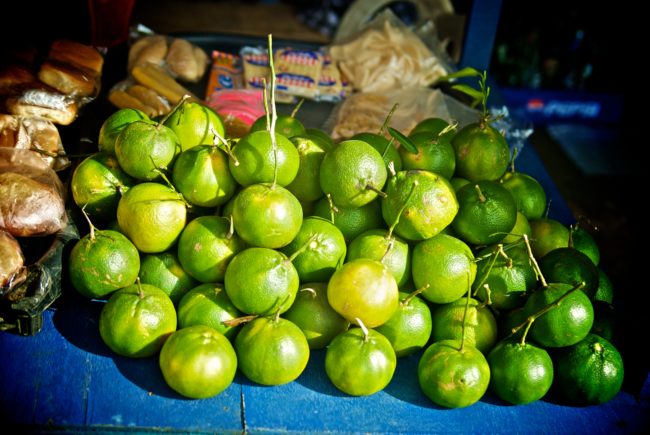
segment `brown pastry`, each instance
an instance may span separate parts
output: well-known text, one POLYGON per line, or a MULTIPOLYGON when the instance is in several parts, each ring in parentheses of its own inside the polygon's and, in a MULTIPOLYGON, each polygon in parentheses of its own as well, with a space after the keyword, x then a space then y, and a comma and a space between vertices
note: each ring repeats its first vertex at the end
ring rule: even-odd
POLYGON ((24 266, 24 257, 20 245, 12 235, 4 230, 0 230, 0 290, 4 287, 9 287, 13 284, 15 284, 24 266))
POLYGON ((64 94, 75 97, 93 97, 98 93, 100 84, 97 75, 93 75, 92 71, 85 70, 54 60, 43 62, 39 71, 38 78, 44 83, 50 86, 64 94))
POLYGON ((59 125, 68 125, 73 122, 76 117, 78 109, 78 103, 73 99, 52 89, 41 88, 39 89, 30 89, 23 92, 19 95, 8 98, 5 103, 7 110, 14 115, 28 117, 39 117, 47 119, 59 125))
POLYGON ((175 38, 171 44, 166 59, 167 65, 171 72, 181 80, 191 82, 196 82, 204 75, 208 62, 207 54, 199 47, 195 46, 188 41, 181 38, 175 38))
POLYGON ((67 223, 64 200, 54 187, 34 179, 28 176, 14 172, 2 172, 0 176, 0 229, 4 229, 16 237, 40 236, 52 234, 62 229, 67 223))
POLYGON ((47 58, 70 64, 75 67, 84 69, 91 72, 96 76, 101 74, 104 60, 102 55, 93 47, 69 40, 57 40, 52 43, 47 58))
POLYGON ((161 35, 153 35, 141 38, 132 45, 129 51, 128 60, 128 70, 130 71, 137 65, 141 65, 147 63, 153 63, 158 65, 162 64, 168 50, 166 38, 161 35))

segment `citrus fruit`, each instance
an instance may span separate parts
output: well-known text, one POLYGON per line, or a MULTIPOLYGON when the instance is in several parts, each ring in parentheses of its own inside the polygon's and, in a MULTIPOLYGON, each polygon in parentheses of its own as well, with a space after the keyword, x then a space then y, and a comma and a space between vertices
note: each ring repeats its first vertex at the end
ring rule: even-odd
POLYGON ((195 325, 201 325, 208 326, 232 340, 239 328, 227 325, 224 322, 240 317, 241 313, 232 303, 225 292, 223 285, 216 283, 203 283, 189 290, 182 298, 178 304, 177 312, 178 324, 178 328, 184 328, 195 325))
POLYGON ((594 321, 590 333, 600 336, 613 343, 616 337, 616 333, 618 326, 618 319, 617 314, 614 308, 611 304, 601 300, 595 300, 592 302, 594 309, 594 321))
MULTIPOLYGON (((286 114, 277 114, 277 117, 275 125, 275 132, 287 138, 305 134, 306 130, 302 122, 296 117, 286 114)), ((254 121, 250 128, 250 132, 263 131, 268 131, 267 126, 267 119, 266 115, 262 115, 254 121)))
POLYGON ((140 258, 137 249, 130 240, 121 233, 110 230, 94 230, 76 242, 70 253, 68 266, 69 276, 73 287, 84 296, 91 298, 101 298, 119 289, 133 284, 136 280, 140 266, 140 258))
POLYGON ((118 204, 117 217, 119 228, 132 241, 139 251, 146 253, 153 253, 167 251, 175 242, 186 224, 186 206, 177 192, 170 188, 161 184, 150 182, 144 182, 136 185, 127 191, 121 198, 118 204))
POLYGON ((341 231, 329 221, 319 217, 314 216, 305 218, 298 233, 292 241, 281 250, 288 256, 291 256, 302 248, 306 246, 292 261, 301 282, 325 282, 329 279, 336 269, 340 268, 344 261, 346 256, 347 247, 341 231))
POLYGON ((276 146, 275 151, 269 131, 263 131, 251 132, 238 141, 232 151, 234 158, 229 159, 229 167, 233 177, 241 186, 248 186, 258 183, 271 183, 275 180, 277 184, 284 187, 290 184, 297 175, 300 163, 299 153, 294 145, 287 137, 276 133, 275 138, 276 146))
POLYGON ((546 287, 533 292, 528 298, 524 306, 525 316, 530 316, 541 311, 551 304, 555 303, 568 292, 573 291, 556 306, 535 320, 530 328, 530 338, 544 347, 562 347, 574 344, 581 340, 588 334, 592 327, 594 319, 594 312, 592 304, 587 295, 579 290, 571 290, 575 287, 568 284, 560 283, 553 283, 546 287))
POLYGON ((563 247, 567 247, 569 242, 569 229, 558 221, 550 218, 538 218, 536 219, 530 219, 529 222, 531 229, 531 249, 535 258, 540 259, 549 252, 557 248, 563 247))
POLYGON ((227 268, 224 281, 227 294, 234 305, 242 312, 253 315, 270 315, 278 312, 282 313, 288 310, 295 299, 299 285, 299 279, 295 268, 289 259, 280 252, 267 248, 252 247, 244 250, 234 256, 227 268))
POLYGON ((302 284, 299 289, 295 300, 290 309, 283 314, 283 317, 297 325, 303 332, 307 339, 310 349, 320 349, 326 347, 332 340, 336 336, 348 328, 349 322, 332 309, 327 300, 327 283, 313 283, 302 284))
POLYGON ((83 208, 88 215, 108 220, 114 217, 121 194, 135 184, 135 180, 121 169, 115 156, 105 153, 95 153, 85 159, 74 169, 70 184, 73 199, 76 205, 83 208))
POLYGON ((456 193, 463 187, 468 184, 470 184, 470 181, 464 178, 454 176, 449 180, 456 193))
POLYGON ((516 204, 510 192, 494 181, 484 180, 463 187, 457 193, 459 208, 453 222, 452 226, 458 237, 468 243, 476 245, 485 245, 495 243, 501 240, 510 232, 516 223, 517 215, 516 204))
POLYGON ((581 226, 578 225, 570 227, 570 233, 569 246, 574 248, 584 254, 597 266, 600 260, 600 251, 594 237, 581 226))
POLYGON ((317 137, 311 137, 307 135, 295 136, 290 139, 297 149, 299 157, 299 165, 297 174, 291 183, 285 187, 291 192, 301 201, 314 201, 320 198, 323 194, 320 184, 319 174, 320 170, 320 165, 326 153, 330 148, 328 144, 317 137))
POLYGON ((212 397, 224 391, 233 381, 237 368, 237 357, 231 344, 226 337, 208 326, 196 325, 176 331, 167 339, 162 348, 159 357, 159 365, 166 383, 174 390, 184 396, 195 399, 212 397))
POLYGON ((376 331, 371 329, 364 332, 361 328, 352 328, 335 337, 327 348, 325 359, 325 371, 331 382, 341 391, 353 396, 368 396, 381 390, 389 384, 394 374, 396 367, 396 355, 388 339, 376 331))
POLYGON ((483 249, 477 253, 477 274, 473 286, 477 298, 483 301, 488 301, 487 289, 483 286, 488 285, 490 291, 489 298, 492 307, 498 310, 509 310, 523 305, 528 292, 533 290, 537 284, 537 277, 528 255, 527 249, 523 244, 507 246, 500 251, 498 246, 491 246, 483 249))
POLYGON ((224 125, 221 119, 213 109, 197 101, 185 101, 170 114, 164 122, 164 126, 172 130, 176 134, 179 139, 179 143, 182 151, 188 150, 192 147, 200 145, 215 145, 215 131, 223 138, 225 134, 225 130, 224 125))
POLYGON ((508 234, 501 241, 501 243, 506 244, 514 243, 518 241, 523 240, 523 236, 526 235, 530 241, 530 239, 532 236, 532 230, 530 224, 528 220, 521 212, 517 211, 516 219, 515 224, 508 234))
POLYGON ((607 275, 601 268, 597 268, 599 277, 598 282, 598 287, 596 292, 593 297, 593 301, 603 301, 612 304, 614 297, 614 292, 613 285, 610 279, 607 275))
POLYGON ((445 340, 460 340, 465 333, 465 343, 473 346, 486 355, 493 347, 497 340, 497 324, 494 316, 487 306, 470 297, 469 303, 465 297, 453 302, 435 307, 431 312, 432 324, 431 338, 433 342, 445 340))
POLYGON ((487 355, 487 360, 491 371, 490 390, 503 400, 516 405, 531 403, 544 397, 552 385, 554 372, 552 360, 546 350, 529 343, 522 344, 517 340, 510 339, 499 342, 487 355))
POLYGON ((231 231, 230 221, 226 218, 215 216, 201 216, 190 221, 182 231, 178 240, 177 252, 179 260, 185 271, 195 279, 201 282, 223 282, 228 264, 234 256, 245 248, 245 244, 238 235, 231 231))
POLYGON ((199 145, 182 152, 178 157, 172 169, 172 183, 190 204, 202 207, 215 207, 223 204, 231 198, 235 191, 237 184, 230 172, 228 165, 228 159, 225 153, 215 146, 207 145, 199 145))
POLYGON ((416 352, 425 347, 428 342, 431 335, 432 327, 432 321, 431 312, 427 304, 415 294, 411 295, 405 292, 399 292, 400 303, 397 310, 386 323, 376 328, 376 331, 385 336, 391 344, 398 358, 407 356, 416 352))
POLYGON ((557 248, 547 253, 539 262, 539 266, 542 273, 548 282, 559 282, 573 285, 584 282, 582 289, 589 297, 593 297, 598 289, 599 281, 599 276, 597 268, 587 256, 574 248, 567 247, 565 248, 557 248))
POLYGON ((387 166, 392 161, 395 171, 401 171, 403 166, 401 158, 397 148, 387 139, 385 137, 375 133, 365 132, 354 134, 350 139, 363 141, 369 144, 379 152, 387 166))
POLYGON ((385 223, 381 214, 381 205, 378 200, 374 200, 363 206, 359 207, 346 208, 337 206, 334 211, 331 211, 329 202, 327 198, 323 197, 317 201, 314 206, 313 214, 332 221, 332 216, 334 225, 341 230, 345 240, 349 242, 365 231, 378 228, 385 228, 385 223))
POLYGON ((398 289, 396 281, 388 269, 381 263, 374 260, 359 258, 346 263, 332 275, 328 283, 327 294, 328 301, 334 310, 349 321, 356 324, 359 318, 367 328, 373 328, 386 322, 398 308, 398 289))
POLYGON ((418 133, 424 132, 428 132, 433 133, 437 135, 450 125, 448 122, 441 118, 434 117, 430 117, 422 120, 418 122, 414 128, 409 132, 409 136, 412 136, 418 133))
POLYGON ((174 304, 177 304, 183 296, 187 292, 198 284, 183 268, 175 253, 167 250, 167 252, 148 254, 142 256, 140 264, 139 277, 141 283, 153 285, 167 293, 174 304))
POLYGON ((421 169, 430 171, 440 175, 449 181, 454 174, 456 165, 455 160, 455 154, 448 134, 439 135, 435 133, 427 132, 422 132, 411 134, 410 138, 418 150, 418 154, 414 154, 400 146, 399 153, 405 170, 412 169, 421 169))
POLYGON ((582 405, 594 405, 604 403, 612 399, 621 388, 624 376, 624 367, 622 358, 616 347, 605 339, 593 334, 588 334, 584 339, 573 345, 557 350, 553 355, 556 370, 556 374, 554 383, 561 395, 573 404, 582 405))
POLYGON ((329 149, 333 148, 336 145, 330 135, 323 130, 318 128, 311 128, 309 127, 305 129, 305 136, 312 138, 316 138, 321 140, 327 147, 329 149))
POLYGON ((116 353, 123 356, 139 358, 152 356, 158 352, 167 338, 176 330, 177 322, 176 312, 173 303, 167 294, 161 290, 151 285, 138 283, 123 288, 113 293, 101 311, 99 319, 99 329, 101 337, 107 346, 116 353))
POLYGON ((504 175, 500 180, 501 185, 507 189, 512 195, 515 200, 518 211, 522 212, 527 219, 540 218, 543 216, 546 209, 546 195, 544 190, 538 181, 531 176, 527 174, 519 172, 512 172, 508 171, 504 175))
POLYGON ((179 139, 173 131, 163 125, 156 125, 143 121, 136 121, 127 125, 120 133, 115 142, 115 153, 120 166, 129 175, 139 180, 150 181, 160 177, 160 172, 169 169, 180 150, 179 139))
POLYGON ((394 227, 394 232, 405 239, 411 241, 423 240, 433 237, 452 222, 458 210, 458 204, 455 193, 450 183, 444 178, 431 172, 422 170, 410 170, 408 171, 401 171, 389 179, 386 189, 386 197, 381 199, 382 213, 385 222, 389 225, 396 221, 399 213, 403 209, 398 224, 394 227))
POLYGON ((383 188, 387 178, 387 169, 381 154, 374 148, 366 142, 358 140, 346 140, 341 142, 334 148, 327 152, 321 164, 319 177, 322 191, 326 194, 330 194, 335 205, 342 207, 359 207, 368 203, 377 197, 378 193, 383 188))
POLYGON ((510 159, 508 144, 502 134, 497 130, 484 122, 468 124, 456 133, 452 139, 452 143, 456 157, 456 170, 455 175, 467 179, 473 183, 482 180, 489 180, 496 181, 504 175, 510 159))
POLYGON ((459 299, 469 291, 476 276, 476 265, 472 251, 463 241, 448 235, 440 234, 415 245, 412 256, 412 276, 416 288, 428 287, 421 295, 430 302, 440 304, 449 303, 459 299))
POLYGON ((350 243, 347 254, 346 261, 362 258, 372 259, 380 262, 386 266, 396 280, 398 287, 401 287, 407 283, 411 276, 411 250, 408 244, 402 239, 396 236, 388 235, 388 231, 380 229, 375 229, 366 231, 358 236, 350 243))
POLYGON ((305 368, 309 358, 310 352, 307 340, 300 328, 288 320, 281 318, 271 318, 259 317, 244 326, 238 334, 235 340, 235 348, 238 358, 239 368, 244 375, 253 382, 264 385, 279 385, 288 383, 298 378, 305 368))
POLYGON ((498 336, 500 339, 509 338, 520 338, 525 330, 523 326, 514 333, 513 332, 514 329, 519 327, 527 322, 528 315, 523 306, 503 312, 498 318, 498 336))
POLYGON ((487 390, 490 380, 490 373, 489 366, 483 354, 474 347, 466 344, 462 346, 459 340, 442 340, 434 343, 425 350, 418 363, 418 379, 421 389, 428 398, 438 405, 450 408, 460 408, 469 406, 480 400, 487 390))
POLYGON ((245 188, 236 195, 232 211, 232 217, 235 230, 243 240, 251 245, 270 248, 280 248, 290 243, 298 233, 302 224, 302 209, 300 203, 293 194, 279 185, 261 184, 255 184, 245 188))
POLYGON ((136 121, 140 121, 151 122, 146 114, 140 110, 131 108, 124 108, 116 111, 109 116, 102 124, 100 128, 97 145, 100 152, 104 152, 111 155, 115 155, 115 141, 122 130, 129 124, 136 121))

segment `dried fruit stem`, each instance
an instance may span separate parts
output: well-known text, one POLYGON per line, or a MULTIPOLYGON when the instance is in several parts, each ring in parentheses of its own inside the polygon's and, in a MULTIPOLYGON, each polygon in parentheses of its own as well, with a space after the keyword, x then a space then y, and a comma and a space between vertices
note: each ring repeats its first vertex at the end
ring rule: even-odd
POLYGON ((230 327, 234 327, 251 321, 260 316, 256 315, 247 315, 249 316, 244 316, 232 319, 226 320, 222 322, 225 325, 230 327))
POLYGON ((546 288, 548 285, 535 258, 532 251, 528 237, 526 234, 523 234, 524 242, 526 246, 529 257, 533 265, 533 267, 541 282, 542 287, 546 288))

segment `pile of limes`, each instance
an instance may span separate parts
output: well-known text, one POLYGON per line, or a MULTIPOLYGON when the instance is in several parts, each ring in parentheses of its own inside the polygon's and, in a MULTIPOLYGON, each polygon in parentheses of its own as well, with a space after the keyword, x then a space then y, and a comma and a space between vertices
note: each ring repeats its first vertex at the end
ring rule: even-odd
POLYGON ((230 385, 238 368, 248 379, 267 386, 293 382, 305 369, 312 349, 326 348, 325 371, 335 387, 350 395, 371 395, 390 384, 399 358, 420 354, 417 376, 423 393, 437 404, 448 407, 470 406, 489 390, 508 403, 523 404, 543 398, 552 388, 572 403, 601 403, 612 398, 622 386, 623 364, 599 305, 612 304, 612 285, 598 265, 598 247, 584 227, 570 227, 544 216, 547 196, 538 181, 509 167, 510 157, 507 142, 484 118, 457 131, 442 119, 425 119, 407 138, 374 131, 335 144, 322 130, 307 129, 293 116, 278 116, 272 136, 269 120, 261 118, 249 134, 237 140, 224 137, 223 123, 212 110, 198 102, 184 101, 158 123, 135 109, 119 109, 104 122, 99 135, 99 152, 82 161, 74 171, 71 184, 74 200, 87 216, 92 230, 73 248, 68 266, 72 284, 85 297, 107 300, 98 322, 102 340, 116 353, 130 357, 159 356, 160 369, 169 386, 187 398, 215 396, 230 385))

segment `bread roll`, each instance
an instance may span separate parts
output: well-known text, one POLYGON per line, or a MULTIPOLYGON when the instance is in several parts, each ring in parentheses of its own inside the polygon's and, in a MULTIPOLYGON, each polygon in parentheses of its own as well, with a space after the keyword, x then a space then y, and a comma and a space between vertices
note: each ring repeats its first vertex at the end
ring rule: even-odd
POLYGON ((134 84, 126 89, 126 92, 138 99, 147 105, 155 109, 156 113, 154 116, 168 113, 171 109, 171 108, 168 102, 153 90, 142 85, 134 84))
POLYGON ((30 150, 39 150, 34 152, 37 156, 45 161, 49 167, 55 170, 59 170, 69 166, 70 162, 65 156, 63 145, 57 128, 52 122, 41 118, 26 118, 5 114, 0 114, 0 147, 30 150))
POLYGON ((49 185, 25 175, 15 172, 2 172, 0 176, 0 227, 16 237, 42 236, 55 233, 64 228, 67 221, 64 200, 55 187, 49 185))
POLYGON ((52 43, 47 58, 69 64, 75 67, 84 69, 91 72, 95 78, 101 74, 104 60, 102 55, 93 47, 69 40, 57 40, 52 43))
POLYGON ((8 112, 14 115, 26 117, 37 117, 44 118, 60 125, 68 125, 73 122, 76 117, 78 109, 78 103, 73 99, 54 90, 42 88, 40 89, 30 89, 23 92, 20 95, 8 98, 5 104, 8 112))
POLYGON ((195 46, 188 41, 181 38, 174 39, 169 48, 166 59, 167 64, 171 72, 180 79, 189 82, 195 82, 199 80, 205 72, 208 62, 207 54, 199 47, 195 46))
POLYGON ((75 97, 94 97, 99 91, 99 83, 98 76, 87 70, 82 70, 71 65, 56 61, 46 61, 41 66, 38 77, 42 82, 50 86, 64 94, 75 97))
POLYGON ((161 65, 167 54, 167 42, 165 37, 161 35, 153 35, 141 38, 132 45, 129 51, 128 60, 128 70, 131 71, 135 66, 150 63, 161 65))
POLYGON ((0 289, 16 284, 23 269, 24 265, 24 257, 20 245, 12 235, 4 230, 0 230, 0 289))
POLYGON ((15 64, 7 65, 0 66, 0 95, 7 95, 14 94, 27 87, 37 82, 36 76, 32 73, 31 69, 27 66, 15 64))
POLYGON ((134 96, 121 89, 110 90, 108 97, 109 101, 117 107, 120 108, 128 108, 141 110, 145 113, 150 117, 154 116, 158 113, 156 109, 146 104, 134 96))

